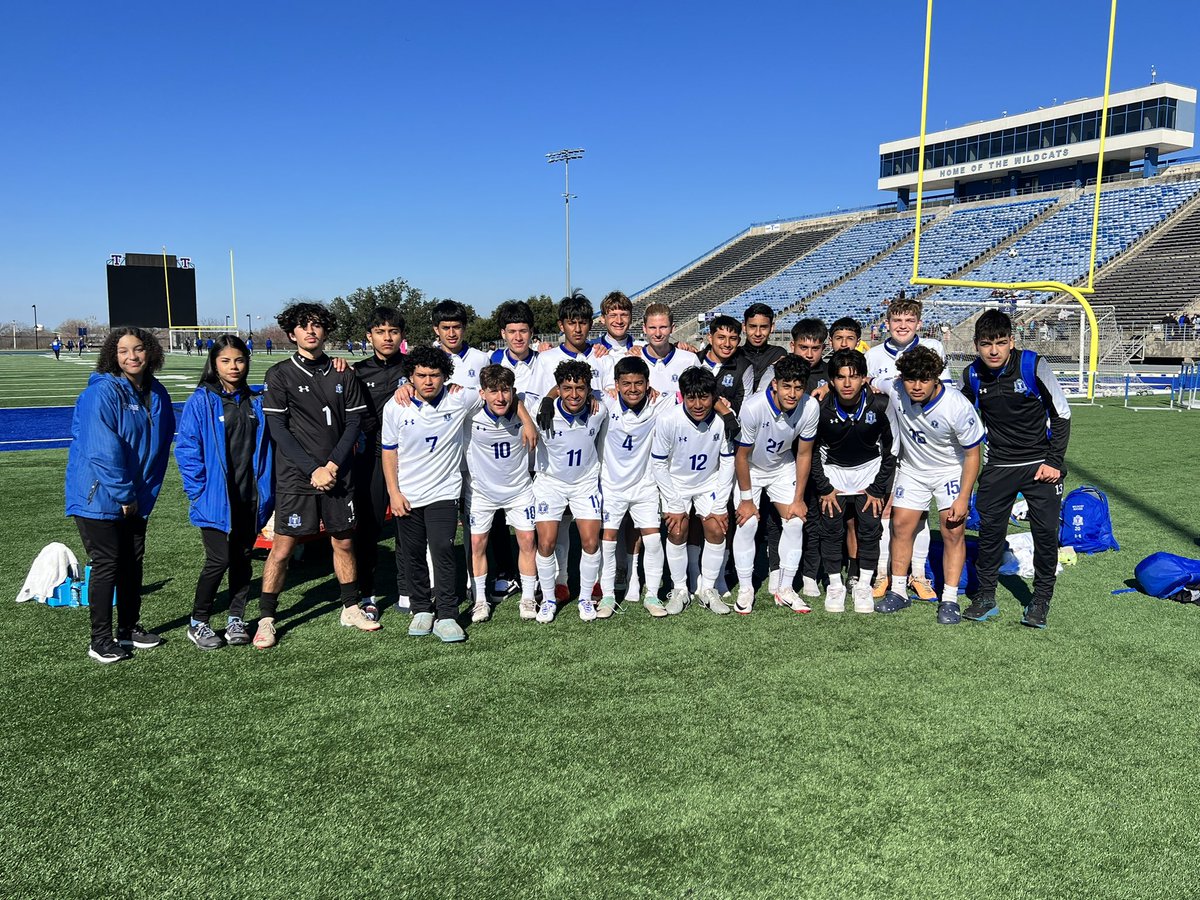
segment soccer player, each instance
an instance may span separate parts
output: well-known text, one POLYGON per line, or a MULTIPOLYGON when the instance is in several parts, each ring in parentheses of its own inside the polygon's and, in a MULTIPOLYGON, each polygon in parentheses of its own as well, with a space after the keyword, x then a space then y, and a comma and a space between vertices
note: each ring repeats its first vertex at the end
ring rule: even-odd
POLYGON ((338 371, 323 349, 328 334, 336 328, 336 318, 321 304, 302 302, 289 305, 277 317, 277 322, 297 350, 266 372, 264 405, 275 450, 276 493, 275 536, 264 569, 259 622, 252 644, 262 650, 276 644, 275 616, 290 557, 298 537, 319 534, 322 522, 331 540, 335 573, 339 583, 343 608, 339 617, 342 625, 365 631, 379 630, 380 624, 369 619, 358 606, 359 595, 352 536, 355 525, 354 489, 350 457, 360 434, 362 417, 369 410, 368 401, 353 370, 338 371))
POLYGON ((596 342, 606 355, 612 356, 614 363, 628 353, 634 343, 628 332, 632 322, 632 300, 621 291, 612 291, 603 298, 600 305, 601 319, 606 331, 596 342))
MULTIPOLYGON (((632 355, 619 359, 614 369, 617 398, 603 397, 605 417, 601 430, 601 490, 603 497, 602 563, 601 578, 602 597, 597 618, 608 618, 614 613, 619 525, 628 514, 644 541, 646 578, 644 607, 653 617, 665 616, 666 612, 658 597, 665 558, 659 532, 661 522, 658 492, 649 473, 650 454, 655 424, 659 415, 673 404, 672 397, 652 391, 649 385, 649 370, 644 360, 632 355)), ((628 547, 625 565, 629 580, 626 597, 638 598, 637 573, 637 548, 628 547)))
POLYGON ((738 527, 734 537, 733 553, 739 582, 735 611, 743 615, 751 613, 755 594, 752 579, 756 550, 755 537, 760 513, 758 505, 764 490, 779 516, 783 527, 779 544, 780 576, 772 589, 776 604, 803 613, 811 610, 792 587, 800 563, 807 506, 803 498, 807 485, 820 412, 819 404, 804 394, 810 367, 798 355, 786 355, 774 365, 774 378, 764 391, 747 398, 742 408, 735 465, 739 496, 736 512, 738 527))
MULTIPOLYGON (((923 307, 920 301, 901 296, 889 304, 887 314, 888 338, 866 352, 869 379, 874 383, 894 380, 898 376, 897 360, 905 352, 917 346, 925 346, 933 350, 944 360, 948 360, 944 347, 938 340, 920 337, 923 307)), ((909 584, 919 599, 934 603, 938 598, 936 592, 925 577, 925 564, 929 554, 930 533, 927 523, 923 520, 913 543, 912 576, 909 584)), ((883 526, 876 578, 873 588, 873 597, 877 600, 882 599, 889 585, 890 505, 884 511, 883 526)), ((948 370, 942 374, 942 380, 949 385, 953 383, 948 370)))
POLYGON ((774 321, 774 310, 765 303, 753 303, 745 311, 743 321, 746 342, 741 349, 753 370, 752 392, 760 391, 770 384, 770 379, 766 377, 771 366, 787 354, 783 348, 770 342, 774 321))
POLYGON ((477 388, 479 384, 479 371, 489 363, 489 355, 483 351, 465 344, 464 332, 469 320, 467 310, 460 302, 446 299, 436 304, 432 311, 433 330, 439 346, 452 358, 453 368, 450 384, 477 388))
POLYGON ((965 525, 971 496, 980 467, 983 428, 973 407, 963 394, 939 381, 946 363, 932 348, 915 347, 898 358, 899 378, 877 384, 890 396, 893 424, 899 446, 898 469, 893 488, 891 527, 891 585, 884 598, 875 604, 876 612, 892 613, 911 605, 907 585, 913 540, 932 499, 937 501, 944 549, 943 562, 945 582, 936 620, 943 625, 959 623, 958 585, 965 561, 965 525))
MULTIPOLYGON (((841 350, 831 354, 828 365, 833 388, 821 403, 816 451, 813 455, 811 479, 820 504, 817 536, 829 583, 826 590, 825 611, 844 612, 846 589, 841 577, 846 513, 854 512, 860 564, 869 572, 875 567, 881 529, 880 519, 893 483, 895 464, 887 396, 867 390, 867 361, 858 350, 841 350)), ((875 611, 871 585, 862 581, 854 587, 853 602, 855 612, 868 613, 875 611)))
MULTIPOLYGON (((600 545, 602 502, 599 480, 600 468, 597 444, 602 424, 590 413, 593 371, 581 358, 559 362, 555 375, 558 398, 545 397, 539 423, 549 412, 550 425, 537 445, 534 493, 536 499, 537 571, 543 595, 535 620, 543 624, 552 622, 557 612, 556 579, 561 569, 555 553, 564 512, 569 508, 576 521, 581 543, 579 614, 582 621, 589 622, 597 618, 592 592, 597 582, 601 560, 600 545)), ((553 350, 539 356, 539 362, 553 350)))
POLYGON ((1029 350, 1014 348, 1011 318, 997 310, 988 310, 976 320, 974 342, 979 356, 964 372, 963 394, 977 406, 987 433, 988 455, 980 475, 976 506, 980 518, 978 568, 979 591, 963 616, 979 622, 998 614, 995 591, 1011 509, 1017 493, 1022 493, 1029 506, 1028 516, 1034 539, 1034 575, 1033 596, 1021 624, 1044 629, 1056 579, 1058 532, 1071 413, 1064 392, 1048 363, 1029 350))
POLYGON ((710 323, 710 344, 697 354, 700 364, 713 372, 716 382, 717 398, 726 400, 734 413, 739 412, 744 398, 754 392, 754 369, 749 359, 739 348, 742 328, 741 323, 729 315, 717 315, 710 323))
MULTIPOLYGON (((827 363, 823 357, 828 331, 823 322, 814 318, 800 319, 793 327, 790 352, 808 364, 810 372, 805 389, 809 394, 828 383, 827 363)), ((768 369, 762 385, 767 385, 774 376, 773 369, 768 369)))
POLYGON ((514 387, 517 397, 524 399, 527 386, 533 376, 538 353, 531 345, 535 323, 535 317, 529 304, 523 301, 509 301, 500 305, 495 314, 500 336, 507 346, 492 352, 489 363, 503 366, 514 372, 514 387))
POLYGON ((869 348, 862 339, 862 325, 855 319, 848 316, 834 321, 829 328, 830 347, 833 352, 842 349, 857 349, 865 354, 869 348))
MULTIPOLYGON (((363 387, 371 405, 371 422, 363 430, 358 453, 353 460, 355 497, 356 527, 354 541, 358 586, 363 598, 361 604, 364 614, 374 622, 380 619, 380 606, 377 602, 375 572, 378 560, 378 543, 384 529, 389 502, 388 490, 382 466, 379 433, 386 405, 404 379, 403 366, 404 357, 400 350, 405 331, 405 319, 393 307, 377 307, 367 322, 366 339, 372 349, 371 356, 355 364, 353 368, 363 387)), ((394 550, 398 595, 397 607, 404 610, 409 606, 407 585, 403 578, 403 557, 398 542, 394 550)))
POLYGON ((488 570, 487 553, 490 533, 497 511, 504 514, 502 536, 507 542, 509 525, 515 530, 518 545, 521 594, 519 612, 521 619, 533 619, 536 613, 535 596, 537 577, 535 558, 535 504, 527 455, 522 444, 522 432, 526 425, 531 433, 534 427, 516 394, 514 370, 492 363, 480 371, 480 395, 484 405, 467 421, 468 445, 466 459, 470 475, 467 499, 474 595, 472 622, 486 621, 492 615, 486 592, 488 570))
POLYGON ((661 415, 654 431, 651 469, 658 485, 668 540, 666 557, 673 583, 666 608, 669 615, 681 614, 690 599, 687 584, 689 515, 694 512, 702 521, 704 540, 695 600, 718 615, 731 612, 715 588, 725 557, 725 542, 729 524, 727 510, 732 482, 734 451, 727 424, 715 409, 718 387, 715 375, 708 367, 694 367, 681 374, 678 385, 684 402, 661 415))
POLYGON ((670 342, 673 329, 673 315, 668 304, 654 303, 645 308, 643 316, 643 329, 647 342, 640 347, 640 354, 649 367, 651 388, 662 394, 677 398, 679 377, 683 371, 698 364, 695 355, 670 342))

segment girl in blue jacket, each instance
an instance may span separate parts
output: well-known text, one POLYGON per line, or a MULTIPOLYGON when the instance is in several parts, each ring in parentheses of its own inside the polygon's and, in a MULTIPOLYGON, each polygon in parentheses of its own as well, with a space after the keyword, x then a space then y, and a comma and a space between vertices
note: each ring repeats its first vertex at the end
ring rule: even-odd
POLYGON ((89 587, 91 631, 89 656, 103 664, 129 659, 129 648, 147 649, 159 646, 162 638, 142 628, 140 617, 146 524, 163 482, 175 426, 174 411, 167 391, 153 376, 163 365, 163 349, 152 333, 131 326, 112 330, 100 348, 96 371, 75 404, 65 483, 66 515, 74 517, 92 567, 89 587), (112 607, 114 588, 116 592, 118 631, 114 641, 112 607))
POLYGON ((256 537, 268 519, 274 506, 272 456, 267 423, 263 414, 261 393, 248 388, 249 350, 239 336, 222 335, 209 350, 198 387, 183 407, 176 444, 176 459, 190 505, 190 521, 200 529, 207 558, 197 584, 188 637, 200 650, 218 649, 224 642, 209 624, 216 594, 225 573, 229 573, 230 604, 224 641, 232 645, 250 644, 250 637, 243 618, 252 576, 251 555, 256 537))

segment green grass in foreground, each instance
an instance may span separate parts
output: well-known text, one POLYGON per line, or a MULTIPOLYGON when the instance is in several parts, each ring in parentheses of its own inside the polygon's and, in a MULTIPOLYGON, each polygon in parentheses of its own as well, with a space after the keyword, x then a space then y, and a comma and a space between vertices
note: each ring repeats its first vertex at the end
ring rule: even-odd
MULTIPOLYGON (((336 586, 318 557, 294 568, 283 601, 288 627, 271 653, 236 647, 200 655, 183 631, 202 556, 198 534, 188 525, 177 473, 172 468, 150 527, 144 620, 165 629, 168 646, 105 669, 86 659, 86 612, 0 602, 3 819, 0 895, 15 897, 689 896, 694 897, 1184 897, 1197 893, 1196 812, 1200 610, 1133 595, 1111 597, 1143 555, 1158 548, 1196 556, 1198 486, 1184 471, 1200 418, 1077 409, 1069 486, 1090 480, 1108 490, 1122 551, 1084 560, 1062 576, 1047 632, 1023 629, 1016 602, 1002 592, 1003 617, 996 624, 938 627, 930 605, 887 618, 790 614, 763 603, 748 619, 694 611, 658 622, 638 610, 585 627, 569 608, 551 627, 519 622, 511 602, 457 648, 405 636, 405 619, 390 614, 380 635, 353 633, 336 624, 336 586)), ((60 513, 65 450, 0 456, 0 499, 6 548, 0 597, 13 597, 36 550, 52 539, 82 550, 75 529, 60 513)))

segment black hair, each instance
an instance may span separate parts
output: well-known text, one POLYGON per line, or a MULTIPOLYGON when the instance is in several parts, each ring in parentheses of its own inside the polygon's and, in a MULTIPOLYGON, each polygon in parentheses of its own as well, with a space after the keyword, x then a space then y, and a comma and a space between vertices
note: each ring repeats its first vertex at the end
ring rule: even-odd
POLYGON ((929 347, 919 345, 900 355, 895 362, 900 376, 904 380, 913 380, 924 381, 937 380, 940 376, 946 363, 939 354, 929 347))
POLYGON ((495 390, 515 387, 515 372, 505 366, 497 364, 488 364, 481 369, 479 375, 480 390, 495 390))
POLYGON ((404 317, 393 307, 381 306, 374 309, 367 323, 367 332, 371 331, 373 328, 387 325, 391 325, 396 328, 402 333, 406 331, 406 323, 404 317))
POLYGON ((246 379, 248 375, 250 354, 247 345, 239 336, 230 334, 223 334, 215 340, 213 346, 208 351, 206 361, 197 385, 209 385, 217 388, 221 387, 220 379, 216 370, 215 360, 224 349, 231 347, 240 352, 247 361, 247 365, 243 371, 242 383, 238 385, 238 389, 246 389, 246 379))
POLYGON ((711 370, 705 367, 696 366, 687 369, 680 374, 678 382, 680 394, 685 398, 709 395, 715 395, 717 384, 715 375, 711 370))
POLYGON ((1010 337, 1013 332, 1011 317, 997 309, 988 309, 975 322, 974 340, 976 343, 986 340, 995 340, 1010 337))
POLYGON ((433 308, 431 315, 432 325, 436 327, 443 322, 460 322, 464 327, 469 324, 470 318, 465 306, 460 302, 452 300, 444 300, 438 302, 433 308))
POLYGON ((742 324, 733 317, 728 315, 722 314, 713 318, 709 324, 709 330, 710 334, 714 334, 718 329, 730 330, 740 337, 742 330, 742 324))
POLYGON ((288 340, 295 344, 292 334, 296 329, 312 323, 320 325, 325 331, 327 338, 337 327, 337 318, 327 307, 319 303, 305 301, 290 304, 276 316, 277 323, 284 332, 288 340))
POLYGON ((568 297, 563 298, 558 305, 557 314, 557 321, 561 322, 585 320, 590 322, 595 318, 594 309, 589 299, 577 289, 568 297))
POLYGON ((554 376, 556 386, 568 381, 579 381, 590 388, 592 377, 592 370, 589 364, 581 360, 572 359, 561 362, 555 369, 554 376))
POLYGON ((96 365, 96 371, 104 374, 123 375, 117 356, 117 345, 122 337, 132 335, 141 342, 146 354, 146 362, 143 374, 153 375, 162 369, 164 362, 164 356, 161 344, 152 332, 133 326, 112 328, 101 346, 96 365))
POLYGON ((440 370, 446 378, 450 377, 453 371, 453 363, 446 352, 439 347, 425 345, 412 348, 405 357, 402 366, 404 376, 411 379, 418 367, 423 368, 440 370))
POLYGON ((798 381, 805 385, 811 373, 811 365, 797 355, 789 353, 775 362, 773 379, 780 382, 787 382, 798 381))
POLYGON ((860 341, 862 337, 862 326, 857 320, 848 316, 839 319, 833 322, 829 329, 831 335, 839 331, 848 330, 853 332, 860 341))
POLYGON ((531 308, 526 301, 514 301, 503 302, 497 310, 495 315, 498 328, 502 332, 508 325, 517 324, 526 324, 532 330, 535 325, 535 318, 531 308))
POLYGON ((804 339, 811 340, 824 344, 828 336, 828 330, 823 322, 815 318, 800 319, 793 327, 791 333, 793 341, 804 339))
POLYGON ((768 304, 757 302, 750 305, 744 312, 743 321, 747 322, 752 318, 759 316, 766 316, 772 323, 775 317, 775 312, 768 304))
POLYGON ((827 365, 829 375, 831 379, 839 374, 842 368, 850 368, 855 375, 865 376, 869 373, 865 355, 853 347, 836 351, 830 355, 827 365))
POLYGON ((616 363, 613 370, 614 380, 619 380, 620 376, 629 375, 640 376, 649 381, 649 369, 645 361, 639 357, 631 356, 625 356, 616 363))

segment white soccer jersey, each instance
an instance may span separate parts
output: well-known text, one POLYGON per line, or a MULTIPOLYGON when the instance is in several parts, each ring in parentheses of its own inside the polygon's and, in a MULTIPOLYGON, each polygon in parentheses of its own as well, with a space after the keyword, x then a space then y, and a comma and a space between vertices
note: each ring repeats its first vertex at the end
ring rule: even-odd
POLYGON ((602 493, 607 497, 611 494, 633 499, 656 489, 648 468, 655 424, 659 415, 671 408, 673 401, 663 394, 652 400, 647 396, 640 412, 628 407, 620 397, 612 398, 605 395, 603 399, 603 422, 600 448, 602 493))
POLYGON ((462 467, 464 455, 464 422, 480 408, 481 402, 478 391, 472 388, 464 388, 455 394, 444 389, 436 400, 426 403, 414 398, 409 406, 403 408, 393 398, 385 405, 381 433, 381 445, 383 450, 395 450, 398 454, 398 486, 412 507, 420 507, 444 500, 458 500, 462 487, 462 467))
MULTIPOLYGON (((641 344, 641 357, 648 367, 650 374, 650 386, 661 393, 667 395, 674 402, 678 402, 678 380, 683 371, 698 364, 694 353, 679 350, 673 345, 668 353, 660 359, 653 355, 653 351, 648 344, 641 344)), ((604 388, 614 387, 613 383, 605 383, 604 388)))
POLYGON ((982 423, 972 404, 959 390, 942 385, 932 401, 924 405, 911 402, 900 378, 894 378, 877 385, 890 396, 889 410, 898 447, 899 467, 905 471, 934 473, 961 468, 966 450, 979 444, 984 436, 982 423))
POLYGON ((580 360, 588 363, 592 370, 591 390, 594 392, 601 389, 602 370, 597 359, 591 353, 592 344, 585 353, 575 353, 561 345, 539 353, 533 372, 526 388, 526 405, 528 409, 535 410, 540 401, 556 386, 555 371, 562 362, 570 360, 580 360))
POLYGON ((547 475, 566 484, 599 483, 599 454, 597 445, 601 428, 600 417, 589 415, 588 405, 577 415, 572 415, 564 411, 561 400, 554 400, 555 411, 550 435, 543 433, 537 445, 535 470, 539 475, 547 475))
POLYGON ((448 380, 448 384, 454 384, 466 387, 478 388, 480 370, 490 362, 489 354, 477 348, 464 345, 460 352, 447 354, 453 365, 453 372, 448 380))
POLYGON ((946 364, 940 379, 945 383, 952 384, 952 378, 945 349, 938 339, 923 338, 918 335, 914 337, 910 343, 902 347, 898 347, 889 339, 869 349, 865 355, 867 363, 868 375, 873 384, 893 379, 899 374, 895 361, 905 352, 917 346, 923 346, 936 351, 946 364))
POLYGON ((665 501, 670 496, 687 497, 723 488, 726 498, 731 484, 733 445, 726 439, 724 421, 714 412, 706 419, 695 423, 688 414, 684 405, 680 404, 667 410, 657 418, 652 445, 652 458, 660 464, 656 478, 665 501), (670 482, 665 484, 663 476, 670 482))
POLYGON ((515 411, 515 405, 508 415, 496 417, 485 404, 471 416, 467 426, 468 442, 466 458, 473 492, 482 496, 497 506, 506 507, 520 497, 529 489, 531 482, 528 470, 528 456, 521 442, 522 424, 515 411))
POLYGON ((513 371, 515 380, 514 389, 518 397, 524 401, 526 391, 533 377, 538 356, 537 351, 531 350, 525 360, 518 359, 506 349, 500 349, 491 354, 489 363, 501 365, 513 371))
POLYGON ((820 404, 809 396, 804 394, 795 408, 786 414, 776 405, 774 391, 770 387, 745 399, 739 417, 741 429, 737 442, 741 446, 753 447, 749 461, 752 470, 768 475, 795 470, 796 459, 793 447, 796 438, 809 442, 815 439, 820 418, 820 404))

